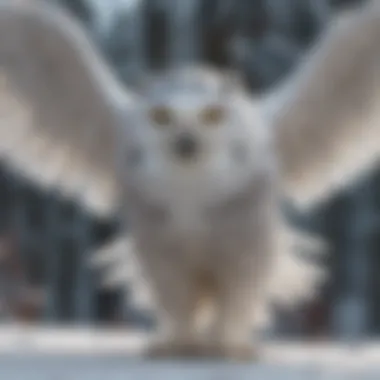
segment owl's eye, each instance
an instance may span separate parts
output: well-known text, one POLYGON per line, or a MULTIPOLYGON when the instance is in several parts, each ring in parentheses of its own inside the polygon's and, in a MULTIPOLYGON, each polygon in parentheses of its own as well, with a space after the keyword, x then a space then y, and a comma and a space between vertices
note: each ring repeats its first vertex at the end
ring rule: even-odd
POLYGON ((215 126, 219 124, 224 120, 225 116, 225 112, 223 107, 219 106, 209 106, 201 111, 200 115, 200 119, 202 123, 208 126, 215 126))
POLYGON ((152 108, 149 113, 150 118, 156 125, 164 127, 169 125, 172 124, 173 120, 173 116, 169 108, 168 108, 164 106, 160 106, 158 107, 152 108))

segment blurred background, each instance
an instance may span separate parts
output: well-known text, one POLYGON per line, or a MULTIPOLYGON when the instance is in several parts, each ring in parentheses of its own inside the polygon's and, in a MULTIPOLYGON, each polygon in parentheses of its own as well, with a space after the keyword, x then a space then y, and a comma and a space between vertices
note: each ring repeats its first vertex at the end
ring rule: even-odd
MULTIPOLYGON (((167 66, 174 62, 194 60, 206 62, 218 67, 228 67, 240 70, 252 94, 263 95, 296 69, 301 57, 305 55, 329 22, 348 7, 355 6, 365 1, 335 0, 44 0, 58 2, 72 12, 87 29, 119 77, 126 85, 132 84, 136 74, 167 66)), ((111 243, 118 235, 118 214, 107 220, 99 220, 79 204, 62 199, 58 189, 47 193, 16 175, 0 162, 0 310, 0 323, 77 324, 150 328, 154 322, 151 316, 133 309, 123 289, 109 290, 100 288, 100 273, 89 268, 87 264, 90 253, 111 243)), ((291 313, 279 312, 275 332, 282 336, 343 339, 375 337, 380 334, 380 278, 377 274, 380 267, 380 167, 377 171, 365 175, 345 191, 306 215, 299 213, 284 200, 284 210, 296 224, 321 234, 332 247, 326 259, 331 275, 319 298, 291 313)))

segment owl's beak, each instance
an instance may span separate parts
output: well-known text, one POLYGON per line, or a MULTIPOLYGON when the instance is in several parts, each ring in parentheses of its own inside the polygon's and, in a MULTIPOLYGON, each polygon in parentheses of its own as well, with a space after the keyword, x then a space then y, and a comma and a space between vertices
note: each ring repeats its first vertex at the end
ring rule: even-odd
POLYGON ((174 154, 182 160, 187 161, 194 159, 197 155, 199 151, 199 143, 194 135, 190 133, 182 133, 176 137, 173 144, 173 148, 174 154))

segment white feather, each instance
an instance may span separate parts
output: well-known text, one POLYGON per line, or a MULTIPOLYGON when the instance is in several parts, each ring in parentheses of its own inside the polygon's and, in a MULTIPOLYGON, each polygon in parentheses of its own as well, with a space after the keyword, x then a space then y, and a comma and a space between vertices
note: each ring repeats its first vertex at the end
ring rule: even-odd
POLYGON ((380 36, 380 8, 373 2, 363 7, 349 11, 336 20, 334 20, 304 59, 299 68, 284 84, 266 99, 265 105, 276 136, 277 151, 282 171, 284 189, 287 195, 303 206, 308 206, 331 196, 353 181, 362 172, 370 169, 378 163, 380 151, 380 48, 378 43, 380 36))
POLYGON ((61 9, 50 4, 36 2, 32 0, 25 3, 0 3, 0 72, 1 76, 0 101, 0 157, 16 170, 45 186, 60 188, 66 196, 80 198, 97 212, 110 212, 117 202, 118 188, 115 172, 115 156, 118 132, 125 122, 123 115, 131 103, 131 97, 118 83, 89 38, 79 24, 61 9))

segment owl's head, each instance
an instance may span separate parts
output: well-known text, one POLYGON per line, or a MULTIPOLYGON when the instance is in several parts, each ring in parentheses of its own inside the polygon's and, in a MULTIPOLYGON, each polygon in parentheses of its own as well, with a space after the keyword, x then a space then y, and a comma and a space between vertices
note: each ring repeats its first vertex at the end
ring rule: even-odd
POLYGON ((258 170, 266 164, 265 156, 268 152, 269 132, 262 120, 256 103, 246 92, 237 77, 202 67, 188 67, 170 71, 147 80, 140 93, 141 97, 129 123, 126 139, 126 145, 124 165, 127 181, 138 185, 141 192, 145 189, 156 197, 162 192, 168 194, 173 186, 178 191, 200 191, 205 188, 214 193, 228 193, 241 186, 253 177, 258 170))

